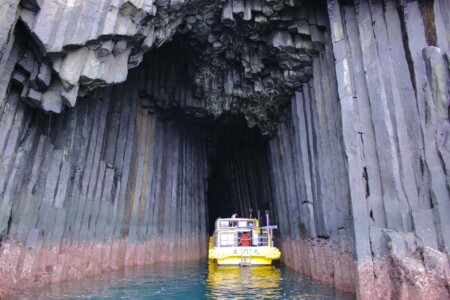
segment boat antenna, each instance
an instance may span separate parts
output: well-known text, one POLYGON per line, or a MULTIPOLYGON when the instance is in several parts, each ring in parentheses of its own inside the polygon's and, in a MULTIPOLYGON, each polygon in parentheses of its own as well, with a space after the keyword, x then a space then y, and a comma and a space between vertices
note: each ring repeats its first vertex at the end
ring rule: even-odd
POLYGON ((266 216, 266 225, 268 229, 270 242, 271 247, 273 245, 273 241, 272 239, 273 235, 272 228, 268 227, 270 226, 269 219, 269 210, 265 210, 266 216))
POLYGON ((250 218, 253 218, 252 212, 253 214, 253 208, 249 208, 249 212, 250 218))

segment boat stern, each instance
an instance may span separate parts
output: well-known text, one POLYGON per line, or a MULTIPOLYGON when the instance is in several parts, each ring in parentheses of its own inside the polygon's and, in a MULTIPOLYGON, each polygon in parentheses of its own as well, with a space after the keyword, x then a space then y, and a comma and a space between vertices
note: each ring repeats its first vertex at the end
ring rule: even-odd
POLYGON ((280 250, 275 247, 214 247, 209 250, 209 259, 216 261, 218 265, 271 265, 273 260, 277 260, 280 258, 281 254, 280 250))

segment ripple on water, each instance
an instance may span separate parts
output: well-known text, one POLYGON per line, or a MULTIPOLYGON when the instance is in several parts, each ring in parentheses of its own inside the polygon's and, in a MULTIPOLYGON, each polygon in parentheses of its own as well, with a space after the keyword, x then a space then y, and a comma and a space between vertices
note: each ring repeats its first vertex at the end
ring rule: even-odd
POLYGON ((265 266, 257 267, 237 267, 231 266, 221 267, 203 262, 185 263, 158 264, 146 267, 127 269, 77 281, 51 285, 39 290, 33 290, 14 295, 13 299, 152 299, 309 299, 337 299, 341 300, 354 299, 354 295, 341 293, 329 287, 313 281, 286 267, 265 266))

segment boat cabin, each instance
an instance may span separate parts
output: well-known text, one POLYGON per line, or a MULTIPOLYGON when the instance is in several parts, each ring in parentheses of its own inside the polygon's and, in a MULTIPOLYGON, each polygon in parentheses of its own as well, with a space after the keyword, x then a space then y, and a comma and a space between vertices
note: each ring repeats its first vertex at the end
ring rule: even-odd
POLYGON ((259 227, 259 222, 257 219, 245 218, 220 218, 216 220, 214 236, 214 247, 237 247, 268 246, 270 247, 272 243, 272 229, 276 229, 276 226, 259 227))
POLYGON ((210 240, 209 252, 208 257, 219 265, 238 265, 242 266, 265 265, 270 265, 272 261, 280 258, 281 253, 278 248, 273 246, 272 231, 278 227, 276 225, 260 227, 258 219, 250 218, 220 218, 216 220, 214 234, 210 240))

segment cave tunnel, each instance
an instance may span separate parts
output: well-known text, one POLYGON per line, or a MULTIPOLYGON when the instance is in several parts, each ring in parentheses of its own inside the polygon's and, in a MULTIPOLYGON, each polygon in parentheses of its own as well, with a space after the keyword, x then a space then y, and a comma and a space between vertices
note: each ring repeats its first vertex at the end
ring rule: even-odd
POLYGON ((76 279, 123 267, 207 259, 208 241, 216 218, 270 211, 272 224, 278 224, 276 244, 282 252, 281 263, 339 289, 356 293, 359 299, 392 299, 426 298, 434 292, 437 299, 448 299, 448 256, 450 245, 448 92, 449 7, 448 1, 338 1, 260 0, 183 1, 76 1, 76 5, 66 5, 66 1, 6 1, 0 20, 0 68, 0 290, 19 289, 47 283, 76 279), (413 283, 409 274, 417 274, 413 283))
MULTIPOLYGON (((271 224, 277 224, 279 229, 276 233, 282 248, 289 249, 285 241, 301 239, 306 241, 317 238, 348 246, 352 239, 349 204, 341 137, 335 132, 340 129, 338 100, 330 101, 336 94, 331 88, 334 82, 328 78, 332 72, 328 66, 333 57, 329 55, 323 55, 314 60, 314 64, 306 62, 304 68, 313 67, 317 76, 323 76, 325 80, 315 81, 312 77, 305 75, 305 81, 295 93, 280 93, 275 102, 271 102, 265 95, 253 94, 249 98, 227 97, 227 93, 245 93, 246 84, 229 81, 228 76, 240 78, 235 74, 226 76, 228 65, 218 61, 220 68, 213 73, 209 62, 202 56, 201 43, 192 48, 192 43, 200 43, 181 34, 176 34, 170 42, 146 54, 141 65, 130 72, 126 90, 138 91, 138 108, 157 119, 155 129, 160 121, 178 130, 164 128, 154 147, 169 147, 161 152, 163 167, 154 171, 164 173, 154 181, 164 183, 160 197, 176 198, 176 203, 193 202, 197 208, 190 210, 188 204, 186 213, 199 214, 200 220, 196 220, 188 227, 198 231, 198 235, 212 235, 215 220, 220 217, 229 217, 234 213, 243 216, 250 216, 250 208, 254 217, 260 215, 263 225, 265 210, 269 211, 271 224), (172 170, 176 172, 187 164, 195 176, 187 180, 173 179, 172 170), (178 148, 189 147, 175 156, 168 156, 167 162, 164 156, 174 150, 169 146, 178 139, 178 148), (174 195, 171 186, 179 188, 188 190, 188 194, 174 195), (216 101, 223 92, 226 101, 216 101), (186 151, 194 153, 184 158, 186 151)), ((162 217, 157 223, 159 233, 166 236, 184 231, 164 225, 171 216, 178 216, 166 205, 158 210, 162 217)), ((285 263, 292 264, 295 256, 287 254, 283 259, 285 263)), ((314 262, 305 257, 304 264, 309 265, 314 262)), ((345 259, 352 259, 347 252, 345 259)), ((152 198, 152 193, 145 192, 152 198)), ((155 155, 154 160, 161 159, 155 155)))
MULTIPOLYGON (((208 242, 216 219, 233 215, 260 217, 261 224, 265 225, 265 212, 270 211, 270 224, 278 225, 276 244, 282 251, 282 262, 308 275, 324 266, 315 262, 314 255, 329 255, 331 249, 339 249, 340 264, 327 269, 331 272, 345 269, 345 262, 351 263, 352 228, 341 134, 340 113, 333 70, 333 56, 323 45, 330 47, 326 23, 319 15, 324 12, 325 6, 311 5, 310 12, 316 16, 309 19, 298 10, 288 10, 277 22, 241 24, 241 32, 211 25, 215 17, 228 23, 218 7, 210 7, 199 16, 196 10, 180 24, 175 34, 166 39, 161 37, 168 31, 150 34, 142 45, 127 41, 114 41, 113 46, 105 40, 94 43, 87 48, 66 48, 68 52, 75 51, 76 56, 58 56, 35 63, 33 59, 39 58, 38 48, 20 23, 16 29, 21 32, 14 48, 18 61, 10 66, 14 72, 5 109, 0 112, 13 111, 15 116, 2 118, 4 124, 16 124, 0 135, 3 145, 10 139, 8 154, 17 145, 19 157, 6 155, 6 170, 11 171, 10 188, 3 191, 3 199, 12 199, 13 194, 23 195, 16 201, 3 201, 5 215, 0 215, 0 234, 3 239, 8 236, 28 247, 29 251, 63 244, 65 253, 79 253, 81 247, 92 247, 89 257, 102 254, 103 259, 113 258, 92 270, 169 261, 182 261, 207 258, 208 242), (39 76, 25 85, 21 79, 36 73, 38 64, 54 64, 47 82, 39 76), (279 29, 290 23, 289 32, 296 32, 295 46, 290 35, 279 29), (81 69, 77 57, 94 60, 81 69), (74 87, 73 77, 79 76, 79 84, 74 87), (302 21, 289 23, 293 15, 302 21), (59 91, 65 91, 60 99, 54 95, 59 91), (92 66, 110 66, 99 71, 92 66)), ((343 287, 350 281, 347 271, 340 271, 343 287)), ((335 277, 331 273, 323 278, 330 280, 335 277)))
MULTIPOLYGON (((64 93, 64 104, 53 93, 73 84, 54 77, 50 82, 52 95, 33 93, 46 84, 38 78, 25 86, 19 79, 32 73, 34 51, 30 40, 18 39, 16 50, 20 58, 10 88, 7 108, 13 106, 18 130, 7 130, 9 139, 17 138, 23 153, 32 154, 7 159, 7 166, 18 165, 20 172, 11 178, 23 178, 14 184, 14 193, 25 195, 16 202, 6 201, 7 222, 0 223, 0 233, 23 243, 30 249, 63 244, 72 249, 92 243, 115 257, 111 267, 148 264, 154 262, 205 259, 215 219, 237 213, 241 216, 260 215, 263 223, 265 211, 270 211, 270 223, 278 225, 277 234, 283 262, 309 273, 316 265, 311 255, 299 256, 297 251, 305 251, 318 238, 324 241, 317 249, 325 253, 337 245, 344 249, 351 247, 352 235, 341 137, 336 82, 333 78, 332 53, 324 51, 323 42, 330 43, 323 19, 311 19, 315 37, 306 33, 307 22, 295 23, 290 30, 301 31, 296 49, 289 41, 289 36, 279 30, 280 23, 253 25, 240 32, 201 25, 189 29, 189 24, 202 18, 187 18, 169 41, 155 35, 146 55, 139 51, 145 45, 126 49, 123 42, 115 44, 111 54, 117 60, 127 53, 131 56, 124 61, 130 69, 125 71, 114 64, 101 75, 103 80, 89 79, 93 68, 78 70, 70 55, 60 59, 53 74, 72 79, 74 69, 81 72, 77 103, 71 108, 71 93, 64 93), (271 32, 264 41, 254 41, 256 32, 271 32), (43 108, 56 113, 46 113, 28 106, 43 108), (101 80, 124 81, 107 85, 101 80)), ((107 46, 100 43, 76 50, 79 56, 87 55, 96 61, 109 59, 107 46)), ((351 262, 351 250, 340 256, 351 262)), ((9 188, 4 197, 11 197, 13 190, 9 188)))
MULTIPOLYGON (((205 204, 207 208, 207 220, 209 224, 208 235, 213 233, 215 220, 220 217, 229 217, 234 213, 244 217, 250 216, 250 209, 253 217, 261 216, 261 223, 265 224, 265 211, 273 208, 268 151, 269 136, 262 134, 258 125, 250 128, 244 114, 238 111, 222 113, 219 117, 211 118, 202 107, 195 107, 195 98, 183 108, 179 106, 186 100, 182 100, 183 94, 198 93, 192 80, 195 72, 195 63, 198 59, 196 51, 185 46, 188 42, 182 35, 176 35, 171 43, 166 44, 146 55, 144 59, 145 70, 137 70, 140 74, 150 71, 150 75, 144 75, 151 80, 156 77, 159 83, 145 84, 145 89, 140 90, 140 100, 144 99, 151 112, 164 119, 182 120, 183 123, 190 123, 207 128, 208 150, 211 154, 208 157, 209 174, 207 179, 205 204), (181 93, 182 88, 187 89, 181 93)), ((270 218, 275 221, 273 213, 270 218)))
POLYGON ((217 120, 214 133, 215 141, 215 155, 211 167, 211 176, 208 181, 208 203, 209 235, 213 233, 215 219, 229 217, 235 213, 242 217, 259 217, 262 225, 265 221, 265 210, 270 210, 270 203, 272 203, 272 196, 270 176, 268 164, 268 139, 261 136, 257 128, 249 129, 246 122, 242 116, 225 116, 217 120))

